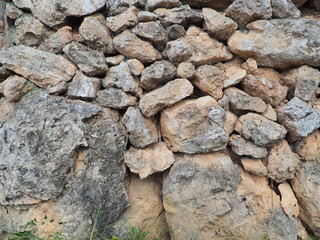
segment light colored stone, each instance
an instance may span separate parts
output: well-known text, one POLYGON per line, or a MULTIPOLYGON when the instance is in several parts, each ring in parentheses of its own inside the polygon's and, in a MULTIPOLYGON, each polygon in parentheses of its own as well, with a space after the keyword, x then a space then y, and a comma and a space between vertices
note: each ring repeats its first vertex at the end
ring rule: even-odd
POLYGON ((237 115, 236 115, 233 113, 229 111, 226 111, 226 120, 224 125, 224 129, 228 134, 229 135, 234 131, 236 124, 236 123, 238 119, 237 115))
POLYGON ((260 20, 247 25, 249 32, 244 33, 237 31, 229 38, 228 45, 230 50, 234 53, 245 59, 250 58, 254 58, 257 62, 259 66, 273 67, 278 68, 286 68, 294 66, 300 66, 306 64, 315 67, 320 66, 320 60, 319 62, 320 53, 318 33, 320 30, 320 21, 300 18, 302 19, 286 19, 260 20))
POLYGON ((139 174, 141 179, 145 178, 150 175, 157 172, 162 172, 169 168, 174 162, 174 157, 173 153, 169 150, 164 142, 159 142, 143 149, 137 149, 132 147, 124 153, 124 160, 126 164, 132 172, 139 174))
POLYGON ((96 96, 101 87, 101 80, 97 78, 93 78, 85 76, 83 73, 78 71, 74 77, 72 81, 69 86, 67 95, 72 98, 73 98, 94 99, 96 96))
POLYGON ((6 7, 6 16, 9 17, 9 18, 14 20, 18 18, 22 15, 23 12, 19 9, 13 5, 12 4, 8 4, 7 2, 6 7))
POLYGON ((261 114, 265 117, 272 121, 276 121, 275 122, 277 121, 277 116, 276 112, 270 104, 267 104, 267 106, 266 110, 261 114))
POLYGON ((34 87, 24 78, 17 75, 13 75, 9 77, 6 80, 0 84, 0 91, 6 99, 10 102, 15 102, 19 101, 21 96, 22 96, 34 87))
POLYGON ((147 3, 146 8, 148 11, 152 11, 158 8, 165 8, 169 9, 170 8, 179 7, 181 6, 181 2, 178 0, 148 0, 147 3))
POLYGON ((242 157, 241 162, 244 168, 247 172, 252 173, 259 176, 267 176, 267 169, 260 159, 253 159, 247 158, 243 158, 242 157))
POLYGON ((146 11, 139 11, 138 15, 137 15, 139 23, 140 22, 146 22, 153 21, 157 20, 158 16, 158 15, 152 12, 146 11))
POLYGON ((165 47, 165 44, 168 40, 166 31, 162 25, 156 22, 152 21, 153 22, 144 22, 137 24, 133 29, 132 27, 132 32, 144 39, 145 39, 151 42, 156 46, 161 49, 165 47))
POLYGON ((226 78, 224 82, 224 88, 228 88, 229 87, 234 86, 241 82, 244 77, 245 77, 247 73, 246 70, 245 70, 240 67, 235 65, 236 66, 231 66, 226 68, 225 75, 226 78))
POLYGON ((143 64, 143 63, 136 59, 129 59, 127 62, 130 68, 132 73, 137 76, 140 76, 142 72, 145 68, 143 64))
POLYGON ((307 101, 311 101, 313 95, 318 88, 320 81, 320 73, 318 70, 305 65, 297 69, 296 81, 296 85, 295 89, 294 96, 299 98, 302 100, 307 101))
POLYGON ((13 113, 16 105, 14 102, 10 102, 4 98, 1 98, 0 101, 0 125, 1 125, 7 121, 13 113))
POLYGON ((245 62, 241 65, 243 69, 245 69, 246 70, 248 74, 253 74, 258 70, 258 66, 256 61, 254 59, 250 58, 248 58, 246 62, 245 62))
POLYGON ((142 40, 138 38, 135 34, 128 30, 125 30, 125 31, 115 37, 113 40, 114 45, 117 51, 123 55, 129 58, 133 59, 137 59, 143 63, 151 63, 157 60, 163 59, 159 51, 154 48, 150 43, 142 40))
POLYGON ((120 89, 111 87, 100 91, 97 94, 97 101, 101 106, 105 107, 109 107, 119 109, 124 109, 130 106, 133 106, 137 104, 137 98, 127 93, 120 89))
POLYGON ((301 13, 298 9, 292 2, 291 0, 271 0, 272 9, 272 13, 273 17, 278 18, 299 18, 301 13))
POLYGON ((125 57, 122 55, 118 55, 109 57, 106 58, 106 62, 108 65, 112 65, 112 66, 120 64, 121 62, 125 60, 125 57))
POLYGON ((298 217, 299 215, 299 205, 297 200, 290 185, 286 182, 282 182, 278 187, 281 195, 281 205, 284 210, 289 217, 298 217))
POLYGON ((295 150, 298 155, 303 159, 309 161, 316 161, 320 162, 320 130, 316 130, 316 131, 312 133, 308 136, 295 143, 295 150))
POLYGON ((229 144, 231 147, 232 151, 241 156, 247 156, 255 158, 263 158, 267 156, 268 152, 266 148, 264 147, 259 147, 252 143, 248 141, 247 141, 239 135, 234 134, 230 136, 229 140, 229 144))
POLYGON ((241 134, 244 138, 248 140, 252 140, 256 145, 269 147, 274 145, 278 143, 282 139, 286 136, 287 130, 283 126, 279 124, 269 120, 261 115, 253 113, 248 113, 241 116, 238 120, 235 130, 241 134))
MULTIPOLYGON (((171 146, 171 150, 175 152, 196 153, 203 153, 217 151, 225 148, 228 140, 228 136, 221 125, 213 121, 215 116, 211 110, 219 107, 214 99, 209 96, 196 99, 185 100, 173 106, 162 111, 160 119, 160 123, 162 136, 167 143, 171 146)), ((217 115, 221 116, 218 111, 217 115)))
POLYGON ((57 95, 62 93, 68 90, 68 84, 66 82, 63 82, 59 83, 55 86, 48 88, 47 90, 49 94, 55 94, 57 95))
POLYGON ((129 133, 129 140, 132 145, 138 148, 143 148, 149 145, 158 141, 160 136, 159 137, 159 132, 158 128, 154 119, 150 118, 145 118, 142 114, 140 110, 140 109, 133 107, 129 107, 124 115, 122 119, 122 123, 124 124, 127 129, 129 133))
POLYGON ((133 6, 129 8, 124 12, 118 15, 112 17, 108 17, 106 20, 106 23, 110 30, 114 32, 120 32, 127 28, 131 27, 137 24, 138 22, 138 20, 137 15, 139 10, 134 6, 133 6))
POLYGON ((184 79, 177 79, 168 83, 162 87, 151 92, 143 96, 140 101, 139 106, 144 116, 149 117, 153 116, 163 109, 172 105, 185 98, 193 93, 193 86, 188 80, 184 79))
POLYGON ((188 79, 192 79, 195 73, 195 66, 191 63, 187 62, 183 62, 179 64, 177 68, 177 77, 188 79))
POLYGON ((17 46, 0 50, 0 63, 2 63, 5 68, 9 69, 26 78, 30 80, 40 87, 45 87, 54 86, 61 82, 66 82, 70 80, 74 75, 76 71, 76 67, 72 63, 61 56, 54 55, 54 54, 38 50, 25 46, 17 46))

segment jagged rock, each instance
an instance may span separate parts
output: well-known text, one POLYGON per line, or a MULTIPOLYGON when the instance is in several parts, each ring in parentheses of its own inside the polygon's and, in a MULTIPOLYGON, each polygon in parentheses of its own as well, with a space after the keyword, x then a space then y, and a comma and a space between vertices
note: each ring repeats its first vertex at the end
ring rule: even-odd
POLYGON ((97 78, 93 78, 85 76, 83 73, 78 71, 70 84, 68 90, 67 95, 72 98, 73 98, 94 99, 96 96, 101 87, 101 80, 97 78))
POLYGON ((210 95, 215 99, 217 100, 221 98, 223 94, 223 84, 225 79, 225 75, 224 71, 220 70, 218 67, 209 65, 204 65, 197 68, 195 73, 193 82, 201 91, 210 95))
POLYGON ((147 11, 139 11, 138 15, 137 15, 139 23, 140 22, 146 22, 153 21, 157 20, 158 16, 157 14, 147 11))
POLYGON ((144 63, 150 63, 160 59, 162 59, 162 57, 159 51, 154 48, 150 43, 139 39, 135 34, 128 30, 125 30, 125 31, 115 37, 113 40, 114 45, 117 51, 128 58, 137 59, 144 63))
POLYGON ((105 5, 106 1, 104 0, 70 0, 66 1, 58 2, 47 0, 36 1, 24 0, 13 0, 13 1, 17 7, 25 9, 30 9, 33 15, 42 22, 50 27, 54 27, 63 23, 67 16, 81 16, 88 15, 100 9, 105 5))
POLYGON ((217 62, 231 59, 232 55, 226 47, 221 43, 214 39, 210 38, 208 34, 204 32, 199 28, 191 25, 187 31, 186 37, 173 41, 167 43, 166 53, 170 61, 176 62, 180 62, 185 61, 190 62, 196 66, 208 64, 213 64, 217 62))
POLYGON ((124 124, 127 129, 129 133, 129 140, 132 145, 138 148, 143 148, 149 145, 158 141, 159 139, 159 132, 154 120, 153 119, 149 119, 144 117, 139 109, 134 107, 129 107, 124 115, 122 119, 122 123, 124 124))
POLYGON ((254 59, 250 58, 248 58, 247 61, 242 64, 241 67, 247 71, 247 73, 252 74, 256 73, 257 69, 258 71, 258 66, 256 61, 254 59))
POLYGON ((287 141, 283 140, 278 143, 278 144, 271 148, 267 160, 268 162, 267 167, 268 173, 268 177, 272 178, 273 179, 277 182, 282 182, 288 179, 293 179, 296 171, 299 167, 300 163, 298 155, 292 152, 290 147, 287 141))
POLYGON ((43 87, 54 86, 61 82, 66 82, 70 80, 74 75, 76 71, 76 67, 72 63, 61 56, 54 55, 54 54, 34 49, 30 47, 19 45, 21 46, 17 46, 0 50, 0 63, 2 63, 4 67, 11 70, 35 83, 37 85, 43 87))
POLYGON ((13 75, 9 77, 6 80, 0 84, 0 93, 4 95, 6 99, 6 100, 10 102, 15 102, 19 101, 21 96, 22 96, 34 87, 24 78, 17 75, 13 75))
POLYGON ((149 90, 162 85, 173 79, 174 79, 177 70, 174 64, 169 61, 165 60, 161 60, 163 61, 157 61, 151 65, 147 67, 141 72, 141 76, 140 83, 143 88, 147 90, 149 90))
POLYGON ((295 196, 291 187, 287 182, 282 182, 278 187, 281 194, 281 205, 286 214, 290 217, 298 217, 299 213, 299 207, 298 202, 295 196))
POLYGON ((184 4, 188 4, 192 7, 197 8, 209 7, 212 8, 219 10, 221 10, 226 8, 235 0, 182 0, 180 1, 184 4))
POLYGON ((195 66, 191 63, 187 62, 183 62, 179 64, 177 68, 177 77, 188 79, 192 79, 193 78, 196 71, 195 70, 195 66))
POLYGON ((99 13, 97 13, 90 16, 85 17, 82 23, 79 28, 79 32, 84 39, 86 44, 93 49, 108 53, 113 53, 114 49, 113 45, 112 38, 110 31, 108 27, 105 19, 103 15, 99 13))
POLYGON ((271 4, 270 0, 260 0, 262 1, 248 0, 245 1, 241 0, 236 0, 226 9, 225 14, 226 16, 231 18, 236 22, 238 23, 240 27, 245 27, 247 23, 257 20, 262 19, 267 19, 271 18, 272 14, 272 11, 271 4))
POLYGON ((295 195, 298 200, 300 209, 300 213, 299 217, 307 227, 312 230, 315 235, 320 235, 320 221, 319 217, 320 205, 320 187, 319 183, 320 175, 320 166, 319 162, 315 161, 309 161, 302 163, 302 166, 298 170, 295 177, 292 181, 292 185, 295 195))
POLYGON ((73 43, 66 45, 63 49, 64 53, 68 56, 68 58, 72 61, 85 73, 90 76, 92 76, 102 74, 106 72, 108 68, 108 67, 105 60, 104 54, 98 51, 89 49, 85 45, 78 43, 73 43))
POLYGON ((126 11, 129 7, 134 6, 138 8, 144 8, 145 2, 144 0, 109 0, 106 2, 106 6, 108 11, 108 16, 115 16, 120 14, 126 11))
POLYGON ((124 160, 126 164, 132 172, 139 174, 141 179, 145 178, 150 175, 157 172, 162 172, 169 168, 173 164, 174 160, 174 156, 172 152, 167 148, 166 143, 162 142, 159 142, 143 149, 137 149, 132 147, 124 153, 124 160))
POLYGON ((31 46, 39 45, 49 33, 48 29, 37 19, 33 17, 29 16, 25 16, 20 18, 15 21, 16 32, 15 37, 15 42, 18 46, 18 44, 24 45, 31 46))
POLYGON ((48 88, 47 89, 48 93, 51 94, 55 94, 57 95, 66 91, 67 91, 69 86, 68 85, 66 82, 63 82, 59 83, 55 86, 48 88))
POLYGON ((237 23, 236 23, 231 19, 227 17, 213 9, 209 8, 204 8, 203 7, 202 12, 204 19, 204 23, 203 28, 209 32, 213 37, 218 39, 221 40, 226 40, 235 32, 238 27, 237 23))
POLYGON ((230 50, 234 53, 245 59, 250 58, 254 58, 257 62, 259 66, 273 67, 278 68, 286 68, 292 66, 300 66, 305 64, 316 67, 320 65, 319 59, 320 55, 318 33, 320 30, 320 21, 309 19, 275 19, 273 20, 265 20, 257 21, 246 26, 249 30, 249 32, 244 33, 237 31, 229 38, 228 45, 230 50), (280 43, 278 39, 282 39, 280 43))
POLYGON ((241 156, 250 156, 256 158, 263 158, 267 156, 268 152, 266 148, 264 147, 259 147, 252 143, 248 141, 247 141, 239 135, 236 135, 234 134, 230 136, 229 140, 229 144, 231 147, 232 151, 241 156))
POLYGON ((102 90, 97 93, 97 99, 96 99, 99 104, 104 107, 109 107, 119 109, 124 109, 130 106, 133 106, 137 104, 137 100, 136 98, 120 89, 111 87, 106 89, 102 90))
POLYGON ((186 32, 183 26, 182 25, 174 24, 170 26, 166 29, 169 40, 175 40, 180 38, 184 36, 185 36, 186 32))
POLYGON ((233 88, 227 88, 224 93, 229 98, 230 104, 230 108, 235 112, 248 111, 252 111, 260 113, 262 113, 267 110, 267 105, 261 99, 257 97, 253 97, 249 95, 245 92, 240 90, 240 89, 232 87, 233 88))
POLYGON ((118 55, 109 57, 106 58, 106 62, 108 65, 112 65, 112 66, 120 64, 121 62, 125 60, 125 57, 122 55, 118 55))
POLYGON ((279 106, 285 99, 287 94, 288 88, 281 84, 281 75, 273 69, 266 68, 262 68, 257 70, 254 74, 248 74, 242 81, 242 85, 245 92, 251 95, 256 97, 260 97, 263 101, 275 107, 279 106))
POLYGON ((278 18, 299 18, 301 13, 298 9, 292 2, 291 0, 271 0, 272 9, 272 13, 273 17, 278 18))
POLYGON ((257 159, 243 158, 242 157, 241 162, 244 168, 247 172, 252 173, 259 176, 267 176, 267 169, 264 165, 261 160, 257 159))
POLYGON ((277 115, 275 111, 271 105, 269 104, 267 104, 267 106, 266 110, 261 114, 265 117, 271 120, 271 121, 275 121, 276 123, 277 119, 277 115))
POLYGON ((185 98, 193 93, 193 86, 188 80, 184 79, 177 79, 166 84, 162 87, 147 94, 142 97, 140 101, 139 106, 144 116, 149 117, 153 116, 163 109, 172 105, 185 98))
POLYGON ((132 93, 138 96, 142 93, 142 89, 140 88, 139 83, 136 77, 132 75, 129 65, 125 62, 121 62, 119 65, 112 67, 108 70, 105 78, 103 78, 102 83, 103 87, 107 88, 110 87, 114 87, 121 88, 123 91, 132 93))
POLYGON ((224 125, 224 129, 228 134, 229 135, 234 131, 238 117, 233 113, 229 111, 226 111, 226 120, 224 125))
POLYGON ((11 4, 6 4, 6 16, 9 17, 9 18, 14 20, 19 18, 23 13, 22 11, 13 5, 11 4))
POLYGON ((158 8, 165 8, 169 9, 170 8, 179 7, 181 6, 181 2, 178 0, 148 0, 146 5, 146 9, 149 11, 152 11, 158 8))
POLYGON ((213 121, 214 119, 213 111, 209 119, 209 115, 212 108, 218 107, 217 102, 211 97, 207 96, 197 99, 181 101, 173 106, 162 111, 160 119, 160 123, 162 136, 167 143, 171 146, 171 150, 175 152, 194 153, 203 153, 217 151, 225 148, 228 140, 228 136, 223 127, 213 121))
POLYGON ((136 59, 130 59, 127 61, 127 65, 128 64, 130 68, 132 73, 137 76, 140 76, 142 72, 145 68, 143 64, 143 63, 136 59))
POLYGON ((225 75, 224 88, 228 88, 229 87, 234 86, 241 82, 244 77, 245 77, 247 73, 246 70, 245 70, 240 67, 235 65, 236 66, 231 66, 226 68, 225 75))
POLYGON ((286 136, 287 130, 283 126, 279 124, 269 120, 261 115, 253 113, 248 113, 241 116, 238 120, 235 130, 241 134, 244 138, 248 140, 252 140, 256 145, 269 147, 274 145, 278 143, 282 139, 286 136))
POLYGON ((320 162, 320 130, 318 130, 312 133, 308 136, 297 142, 296 142, 295 146, 295 150, 299 155, 302 159, 310 161, 316 161, 320 162))
POLYGON ((217 125, 221 127, 223 127, 225 126, 226 116, 227 118, 226 113, 224 109, 218 105, 211 107, 209 113, 208 111, 208 116, 209 122, 213 124, 213 125, 217 125))
POLYGON ((155 46, 160 46, 160 47, 164 46, 167 41, 168 40, 166 31, 162 25, 158 23, 153 21, 154 22, 143 22, 136 25, 132 30, 132 32, 141 37, 155 44, 155 46))
POLYGON ((137 15, 139 10, 134 6, 132 6, 129 8, 124 12, 118 15, 111 17, 109 17, 106 19, 106 23, 110 30, 114 32, 121 32, 125 29, 133 26, 137 24, 138 23, 138 19, 137 15))
POLYGON ((285 126, 289 133, 290 140, 293 141, 300 139, 301 137, 305 137, 320 127, 320 114, 316 112, 314 108, 313 108, 305 102, 296 97, 295 97, 285 105, 277 109, 278 119, 281 124, 285 126))

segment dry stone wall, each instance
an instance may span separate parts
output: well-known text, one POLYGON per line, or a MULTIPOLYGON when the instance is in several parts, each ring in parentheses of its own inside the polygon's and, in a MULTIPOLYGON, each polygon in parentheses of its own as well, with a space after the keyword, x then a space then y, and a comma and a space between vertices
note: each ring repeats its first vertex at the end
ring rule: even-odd
POLYGON ((37 233, 46 238, 55 232, 61 232, 67 240, 84 240, 94 233, 105 239, 113 235, 125 238, 132 226, 149 231, 148 239, 179 240, 230 240, 234 239, 309 240, 311 236, 320 237, 320 22, 320 1, 262 0, 107 0, 56 1, 38 0, 0 0, 0 239, 6 239, 7 232, 20 231, 30 219, 57 219, 52 223, 39 226, 37 233))

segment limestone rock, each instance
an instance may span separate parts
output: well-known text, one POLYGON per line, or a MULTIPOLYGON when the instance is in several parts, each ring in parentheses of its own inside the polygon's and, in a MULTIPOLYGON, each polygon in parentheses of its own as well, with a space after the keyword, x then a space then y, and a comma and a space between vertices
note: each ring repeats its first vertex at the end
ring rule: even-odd
POLYGON ((102 90, 97 93, 97 100, 100 105, 104 107, 109 107, 119 109, 124 109, 130 106, 133 106, 137 104, 137 99, 133 96, 127 93, 120 89, 111 87, 106 89, 102 90))
POLYGON ((162 57, 159 51, 154 48, 150 43, 142 40, 138 38, 135 34, 128 30, 127 30, 116 36, 113 40, 114 45, 116 50, 123 55, 129 58, 136 59, 137 59, 144 63, 149 63, 153 62, 162 58, 162 57))
POLYGON ((144 116, 149 117, 153 116, 161 110, 172 105, 181 100, 189 96, 193 93, 193 87, 191 83, 185 79, 177 79, 168 83, 162 87, 147 94, 142 97, 140 101, 139 106, 144 116))
POLYGON ((158 15, 152 12, 146 11, 139 11, 138 15, 137 15, 139 23, 140 22, 146 22, 153 21, 157 20, 158 16, 158 15))
POLYGON ((132 6, 134 6, 138 8, 144 8, 145 3, 144 0, 108 0, 106 3, 107 10, 108 12, 108 16, 115 16, 120 14, 124 12, 129 8, 132 6))
POLYGON ((94 99, 96 96, 101 87, 101 80, 97 78, 93 78, 85 76, 83 73, 78 71, 74 77, 72 81, 69 86, 67 95, 72 98, 73 98, 94 99))
POLYGON ((167 27, 167 29, 166 29, 169 40, 175 40, 180 38, 181 37, 185 36, 186 32, 183 26, 178 24, 174 24, 172 25, 167 27))
POLYGON ((225 90, 225 94, 229 99, 230 103, 230 107, 234 112, 245 111, 252 111, 260 113, 261 113, 267 110, 267 105, 261 99, 257 97, 253 97, 249 95, 245 92, 237 88, 231 87, 233 88, 228 88, 225 90))
POLYGON ((171 146, 171 150, 175 152, 196 153, 203 153, 217 151, 225 148, 228 140, 228 136, 223 127, 209 119, 213 119, 214 121, 214 116, 211 112, 210 118, 209 115, 212 108, 218 107, 217 102, 211 97, 207 96, 198 99, 186 100, 162 111, 160 119, 160 123, 162 136, 167 143, 171 146))
POLYGON ((125 57, 122 55, 118 55, 109 57, 106 58, 106 62, 108 65, 112 65, 112 66, 120 64, 121 62, 125 60, 125 57))
POLYGON ((153 22, 143 22, 136 25, 132 30, 132 32, 141 37, 153 43, 157 46, 163 47, 167 41, 167 35, 166 31, 162 25, 156 22, 152 21, 153 22))
POLYGON ((268 161, 267 168, 268 172, 268 176, 273 179, 277 182, 282 182, 288 179, 290 179, 294 178, 294 175, 296 171, 299 167, 300 163, 298 155, 292 152, 290 147, 287 141, 285 140, 281 140, 278 144, 271 148, 267 160, 268 161))
POLYGON ((247 73, 246 70, 245 70, 240 67, 235 65, 236 66, 227 67, 225 73, 225 78, 226 76, 224 83, 224 88, 225 88, 229 87, 234 86, 241 82, 244 77, 245 77, 247 73))
POLYGON ((14 102, 10 102, 6 99, 5 98, 1 98, 0 101, 0 126, 7 121, 14 112, 16 104, 14 102))
POLYGON ((247 71, 247 73, 252 74, 253 74, 258 70, 258 66, 256 61, 252 58, 248 58, 247 61, 242 64, 241 67, 247 71))
POLYGON ((193 82, 201 91, 210 95, 215 99, 217 100, 221 98, 223 94, 223 85, 225 78, 225 73, 217 67, 215 66, 208 65, 204 65, 197 68, 195 74, 193 82))
POLYGON ((284 210, 289 217, 298 217, 299 213, 299 207, 298 202, 295 196, 291 187, 287 182, 282 182, 278 187, 281 194, 281 205, 284 210))
POLYGON ((295 89, 294 96, 300 98, 301 100, 308 101, 306 102, 311 101, 313 95, 318 88, 318 86, 320 82, 320 73, 318 70, 305 65, 297 69, 296 69, 295 73, 296 75, 292 77, 296 83, 295 89))
POLYGON ((271 0, 272 9, 272 13, 273 17, 280 18, 299 18, 301 13, 298 9, 292 2, 291 0, 271 0))
POLYGON ((208 113, 208 118, 210 123, 214 125, 217 125, 224 128, 226 119, 227 118, 225 110, 221 107, 217 105, 212 107, 211 107, 208 113))
POLYGON ((173 153, 169 150, 164 142, 159 142, 143 149, 139 149, 131 148, 124 153, 124 160, 126 164, 132 172, 139 174, 140 178, 142 179, 156 172, 162 172, 168 168, 172 165, 174 161, 174 157, 173 153))
POLYGON ((265 117, 272 121, 277 121, 277 115, 275 111, 271 105, 269 104, 267 104, 267 106, 266 110, 261 114, 265 117))
POLYGON ((224 125, 224 129, 228 134, 229 135, 234 131, 238 117, 233 113, 229 111, 226 111, 226 120, 224 125))
POLYGON ((256 145, 269 147, 274 145, 286 136, 287 130, 283 126, 279 124, 269 120, 261 115, 253 113, 249 113, 241 116, 238 120, 235 130, 241 134, 244 138, 248 140, 252 140, 256 145))
POLYGON ((113 53, 114 51, 113 43, 111 34, 106 22, 106 21, 103 15, 99 13, 98 13, 85 17, 82 23, 79 28, 79 32, 84 39, 86 44, 91 48, 100 51, 108 53, 113 53))
POLYGON ((187 36, 167 43, 166 53, 170 61, 177 62, 187 61, 197 66, 202 65, 209 64, 213 64, 217 62, 231 59, 232 55, 226 47, 221 43, 214 39, 210 38, 208 34, 200 30, 202 29, 192 26, 187 30, 187 36))
POLYGON ((191 63, 187 62, 183 62, 179 64, 177 68, 177 77, 188 79, 192 79, 195 73, 195 66, 191 63))
POLYGON ((169 9, 170 8, 179 7, 181 6, 181 2, 178 0, 150 0, 148 1, 147 2, 146 8, 148 11, 152 11, 158 8, 165 8, 169 9))
POLYGON ((318 34, 320 30, 320 22, 316 20, 300 18, 302 19, 275 19, 267 21, 265 20, 257 21, 247 25, 249 32, 244 33, 237 31, 229 38, 228 45, 230 50, 234 53, 245 59, 250 58, 254 58, 257 62, 259 66, 273 67, 278 68, 285 68, 293 66, 300 66, 306 64, 315 67, 320 66, 320 62, 318 60, 320 56, 320 52, 318 34))
POLYGON ((106 23, 110 30, 114 32, 120 32, 129 27, 131 27, 137 24, 138 22, 137 14, 139 10, 134 6, 131 7, 126 10, 126 11, 118 15, 111 17, 107 18, 106 23))
POLYGON ((127 65, 128 64, 130 68, 132 73, 137 76, 140 76, 142 72, 145 68, 143 64, 143 63, 136 59, 130 59, 127 61, 127 65))
POLYGON ((54 86, 63 81, 66 82, 72 78, 76 71, 76 67, 72 63, 61 56, 54 55, 54 54, 38 50, 22 45, 0 50, 0 63, 2 63, 4 67, 11 70, 35 83, 37 85, 43 87, 54 86))
POLYGON ((22 96, 34 87, 24 78, 17 75, 13 75, 9 77, 6 80, 0 84, 0 91, 6 99, 10 102, 15 102, 19 101, 21 96, 22 96))
POLYGON ((255 158, 263 158, 267 156, 268 152, 266 148, 264 147, 259 147, 252 143, 248 141, 247 141, 239 135, 236 135, 234 134, 230 136, 229 140, 229 144, 231 147, 232 151, 241 156, 247 156, 255 158))
POLYGON ((142 87, 147 90, 149 90, 162 85, 167 82, 171 80, 175 77, 177 71, 175 65, 169 61, 165 60, 161 60, 163 61, 157 61, 143 70, 141 74, 141 78, 140 82, 142 87))
POLYGON ((296 141, 295 148, 296 153, 298 153, 301 158, 308 161, 316 161, 320 162, 320 130, 316 130, 316 131, 312 133, 308 136, 297 142, 296 141))
POLYGON ((242 157, 241 162, 244 168, 247 172, 252 173, 259 176, 267 176, 267 169, 264 165, 261 160, 257 159, 243 158, 242 157))
POLYGON ((285 99, 287 94, 288 88, 281 84, 281 75, 273 69, 266 68, 262 68, 257 71, 253 75, 249 74, 243 79, 242 84, 244 91, 252 96, 259 97, 267 103, 275 107, 280 105, 285 99))
POLYGON ((236 23, 231 19, 227 17, 213 9, 209 8, 203 8, 202 11, 204 19, 204 24, 203 28, 209 32, 213 37, 218 39, 221 40, 226 40, 235 32, 238 27, 237 23, 236 23))
POLYGON ((129 140, 132 145, 138 148, 143 148, 149 145, 158 141, 159 137, 159 132, 154 120, 149 118, 149 119, 144 117, 139 109, 134 107, 129 107, 124 115, 122 119, 122 123, 124 124, 127 129, 129 133, 129 140))
POLYGON ((289 133, 290 140, 294 141, 307 136, 314 131, 320 127, 320 115, 316 112, 314 108, 313 108, 305 102, 296 97, 295 97, 285 105, 277 109, 278 118, 279 122, 285 126, 289 133))
POLYGON ((21 16, 23 12, 19 9, 18 8, 11 4, 6 4, 6 16, 10 18, 10 19, 14 19, 14 20, 20 17, 21 16))

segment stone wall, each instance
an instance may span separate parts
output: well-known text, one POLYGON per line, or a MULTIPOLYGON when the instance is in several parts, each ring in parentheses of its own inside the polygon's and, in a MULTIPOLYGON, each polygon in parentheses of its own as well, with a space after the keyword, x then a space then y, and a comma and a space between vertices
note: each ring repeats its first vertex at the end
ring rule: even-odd
POLYGON ((94 229, 103 237, 114 235, 124 238, 132 226, 149 231, 148 239, 201 240, 263 239, 278 240, 309 240, 310 236, 320 236, 320 11, 320 1, 262 0, 89 0, 50 1, 46 0, 2 0, 0 6, 0 177, 0 235, 3 240, 7 231, 21 231, 26 223, 32 219, 56 219, 51 223, 38 226, 40 236, 49 236, 55 232, 62 232, 66 239, 87 239, 94 229))

